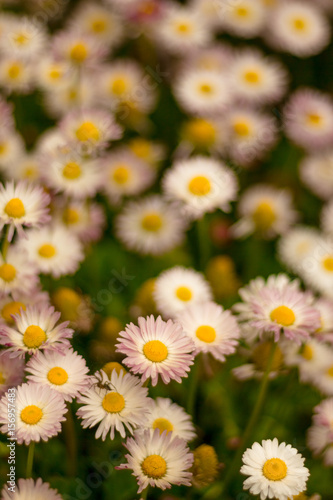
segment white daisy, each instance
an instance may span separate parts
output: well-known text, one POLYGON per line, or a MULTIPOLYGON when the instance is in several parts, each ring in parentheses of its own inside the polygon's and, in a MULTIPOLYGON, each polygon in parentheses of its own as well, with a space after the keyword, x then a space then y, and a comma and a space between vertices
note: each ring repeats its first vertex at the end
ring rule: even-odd
POLYGON ((185 332, 194 342, 196 348, 195 354, 200 352, 212 354, 219 361, 225 361, 225 356, 234 353, 238 344, 238 340, 240 331, 236 320, 228 310, 223 310, 223 307, 212 302, 194 304, 186 308, 177 315, 177 319, 182 326, 185 332))
POLYGON ((78 396, 79 392, 84 392, 90 382, 90 378, 87 374, 89 370, 86 365, 85 359, 71 348, 61 353, 53 351, 37 352, 28 362, 25 369, 28 373, 27 379, 32 382, 47 385, 61 394, 65 400, 70 402, 78 396))
POLYGON ((30 354, 35 354, 40 350, 55 350, 61 352, 66 351, 70 344, 68 339, 72 338, 73 329, 67 328, 69 321, 57 324, 60 317, 60 313, 55 311, 53 307, 46 305, 41 306, 37 305, 34 306, 28 305, 25 310, 21 308, 19 313, 14 316, 15 324, 13 327, 8 325, 3 325, 0 334, 0 343, 6 346, 13 356, 24 356, 26 352, 30 354))
POLYGON ((128 469, 133 470, 133 474, 136 478, 139 486, 138 493, 140 493, 149 486, 157 487, 163 490, 171 488, 171 484, 191 486, 191 480, 192 474, 189 470, 193 462, 193 456, 184 440, 177 437, 172 438, 172 433, 163 433, 162 436, 157 428, 155 431, 147 430, 140 434, 135 434, 134 438, 128 438, 124 445, 130 453, 124 456, 128 462, 117 467, 117 469, 128 469))
POLYGON ((195 219, 200 219, 205 213, 214 211, 218 208, 225 211, 230 211, 230 202, 235 199, 238 187, 237 179, 234 173, 220 161, 214 159, 201 156, 197 156, 186 160, 180 161, 172 166, 166 173, 162 181, 164 191, 170 199, 180 202, 183 208, 184 213, 195 219))
POLYGON ((29 92, 31 89, 33 80, 32 65, 26 60, 9 55, 2 57, 0 61, 0 85, 9 93, 14 92, 18 92, 22 94, 29 92))
POLYGON ((202 151, 217 152, 221 154, 225 153, 230 138, 225 121, 217 118, 211 118, 195 117, 184 122, 180 133, 183 140, 178 149, 178 151, 185 156, 189 156, 194 150, 202 152, 202 151))
POLYGON ((251 38, 259 35, 264 27, 266 19, 266 9, 262 4, 261 0, 238 0, 235 2, 230 2, 222 6, 220 13, 223 28, 227 31, 240 37, 251 38))
POLYGON ((96 439, 100 438, 104 441, 109 433, 112 440, 115 436, 115 431, 119 432, 122 438, 125 438, 127 429, 131 434, 138 427, 142 427, 146 419, 149 412, 150 404, 151 400, 147 397, 148 391, 147 387, 142 387, 142 382, 139 378, 127 373, 119 372, 113 369, 110 379, 103 370, 100 373, 101 377, 95 375, 91 380, 92 384, 91 387, 78 397, 78 403, 82 405, 77 412, 78 417, 82 419, 81 423, 84 428, 98 426, 95 436, 96 439))
POLYGON ((0 170, 4 170, 5 175, 9 176, 12 169, 19 157, 24 154, 24 142, 20 134, 10 128, 3 127, 0 133, 0 170))
POLYGON ((326 18, 315 3, 303 2, 299 0, 293 0, 286 2, 278 2, 268 18, 267 34, 267 38, 277 49, 289 52, 299 57, 308 57, 321 52, 328 43, 330 38, 330 32, 329 25, 326 18))
POLYGON ((33 230, 29 232, 29 239, 26 241, 20 241, 18 246, 23 246, 28 251, 28 259, 35 264, 40 272, 46 274, 50 274, 54 277, 57 278, 63 275, 75 273, 84 257, 81 245, 77 237, 72 234, 71 231, 64 226, 59 224, 55 224, 52 226, 43 228, 39 230, 33 230))
POLYGON ((204 278, 202 274, 192 269, 176 266, 161 273, 156 280, 154 293, 153 293, 157 306, 161 313, 167 317, 173 317, 190 305, 211 301, 212 299, 212 293, 209 284, 204 278))
POLYGON ((300 347, 290 342, 284 344, 284 358, 286 366, 297 366, 299 373, 299 378, 302 383, 309 383, 314 385, 323 363, 323 359, 326 358, 326 354, 327 348, 325 344, 314 339, 309 339, 300 347))
POLYGON ((154 167, 158 166, 166 157, 166 150, 165 146, 161 143, 147 139, 140 136, 138 136, 133 138, 127 143, 128 147, 132 153, 140 159, 150 164, 154 167))
POLYGON ((48 292, 44 291, 41 291, 41 285, 39 284, 34 288, 33 292, 29 291, 28 293, 21 293, 21 291, 15 292, 12 293, 12 296, 0 296, 0 324, 6 323, 11 326, 15 323, 13 316, 20 313, 21 308, 25 311, 27 306, 30 305, 32 306, 37 305, 40 307, 50 305, 50 300, 48 292))
POLYGON ((53 38, 52 49, 55 58, 69 63, 75 67, 95 67, 104 57, 107 51, 107 47, 99 40, 98 40, 93 36, 76 29, 58 32, 53 38))
POLYGON ((322 211, 321 214, 321 226, 324 233, 332 237, 333 237, 333 224, 332 220, 333 216, 333 201, 331 201, 326 205, 324 206, 322 211))
MULTIPOLYGON (((28 445, 32 442, 47 441, 58 434, 61 430, 61 422, 67 419, 63 416, 67 411, 63 397, 58 393, 46 385, 27 383, 20 386, 16 389, 15 399, 16 415, 17 415, 15 432, 18 444, 23 444, 28 445)), ((8 401, 5 395, 0 402, 0 415, 1 433, 8 433, 8 401)))
POLYGON ((217 114, 224 111, 230 102, 231 90, 224 74, 216 70, 212 70, 193 68, 188 68, 179 75, 174 85, 174 91, 176 99, 184 110, 190 113, 201 114, 205 115, 210 114, 217 114))
POLYGON ((316 457, 320 456, 327 467, 333 467, 333 447, 332 430, 326 428, 326 427, 314 425, 308 429, 307 434, 307 444, 309 448, 314 454, 316 457))
POLYGON ((87 203, 87 201, 79 200, 72 200, 65 203, 59 203, 58 211, 54 215, 55 220, 59 220, 69 228, 72 234, 78 237, 81 242, 86 243, 98 241, 101 237, 106 224, 106 218, 103 205, 95 203, 87 203))
POLYGON ((14 17, 6 25, 5 29, 0 38, 0 50, 3 54, 25 59, 33 60, 41 55, 43 51, 47 50, 48 44, 46 33, 41 23, 36 20, 32 21, 27 17, 14 17))
POLYGON ((36 267, 28 260, 28 254, 23 248, 19 248, 16 246, 10 246, 5 258, 1 253, 0 256, 0 293, 8 295, 17 292, 24 294, 27 294, 35 290, 38 279, 36 267))
POLYGON ((320 234, 318 230, 314 228, 305 226, 296 226, 288 231, 286 234, 283 234, 278 243, 278 255, 281 262, 291 270, 297 274, 300 267, 302 267, 306 258, 312 253, 317 244, 320 234))
POLYGON ((178 207, 168 202, 158 195, 152 195, 146 198, 128 203, 117 217, 115 221, 115 228, 116 234, 126 247, 132 250, 145 254, 157 255, 166 253, 174 248, 183 241, 187 224, 184 217, 180 217, 178 207))
POLYGON ((48 55, 46 55, 37 63, 36 70, 36 74, 35 78, 38 86, 44 90, 54 91, 65 86, 70 80, 73 76, 70 66, 67 62, 56 60, 48 55))
POLYGON ((325 346, 326 348, 324 354, 321 359, 321 362, 316 373, 315 373, 312 381, 313 385, 319 389, 324 395, 329 396, 333 396, 333 348, 330 346, 325 346))
POLYGON ((163 432, 172 433, 173 437, 177 436, 187 442, 192 441, 196 436, 194 427, 191 416, 186 413, 183 408, 178 405, 173 403, 171 399, 158 397, 154 400, 145 424, 145 428, 152 429, 159 429, 161 435, 163 432))
POLYGON ((249 491, 254 495, 260 495, 260 500, 276 497, 280 500, 287 500, 294 495, 297 495, 306 489, 306 483, 309 475, 309 471, 304 465, 304 459, 298 451, 289 444, 284 443, 279 443, 275 437, 273 440, 263 440, 261 445, 256 442, 243 453, 243 465, 239 471, 243 474, 249 476, 244 482, 243 488, 249 491))
POLYGON ((15 161, 10 163, 7 168, 4 169, 4 176, 9 180, 13 180, 18 183, 20 180, 24 180, 28 182, 37 184, 40 178, 40 163, 38 158, 35 153, 28 153, 22 152, 19 156, 15 158, 15 161))
POLYGON ((44 224, 50 220, 48 205, 50 201, 50 196, 39 186, 28 184, 24 182, 18 182, 15 187, 13 181, 4 185, 0 184, 0 231, 5 225, 9 225, 8 239, 10 242, 16 229, 20 236, 24 235, 23 226, 37 228, 44 224))
POLYGON ((333 298, 333 240, 329 237, 323 237, 317 239, 317 243, 303 260, 301 265, 298 271, 300 276, 313 288, 330 298, 333 298))
POLYGON ((157 319, 152 315, 146 318, 138 317, 138 327, 132 323, 126 326, 125 331, 120 332, 117 346, 117 351, 127 356, 122 362, 132 370, 134 374, 141 373, 143 382, 151 377, 152 386, 156 385, 160 376, 165 384, 169 384, 170 380, 175 380, 181 384, 181 377, 187 377, 190 367, 193 363, 193 356, 194 344, 183 331, 181 326, 171 320, 163 321, 159 315, 157 319))
POLYGON ((301 179, 307 187, 309 189, 321 199, 327 200, 333 196, 333 150, 331 149, 307 156, 299 164, 300 177, 301 179))
POLYGON ((37 500, 63 500, 63 497, 59 494, 57 490, 50 488, 49 483, 44 483, 41 478, 37 478, 36 482, 32 479, 25 479, 19 478, 17 482, 16 488, 14 492, 9 491, 7 486, 4 487, 1 493, 1 500, 28 500, 32 499, 37 500))

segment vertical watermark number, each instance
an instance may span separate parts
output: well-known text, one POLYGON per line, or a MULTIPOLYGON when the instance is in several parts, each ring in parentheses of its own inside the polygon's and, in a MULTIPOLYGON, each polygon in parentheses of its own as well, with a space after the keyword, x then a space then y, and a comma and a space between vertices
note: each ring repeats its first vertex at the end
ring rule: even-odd
POLYGON ((8 462, 9 467, 9 471, 7 474, 7 487, 8 491, 15 493, 16 477, 16 416, 16 407, 15 403, 16 397, 16 388, 9 388, 6 394, 7 398, 8 408, 8 425, 7 440, 10 442, 6 445, 9 449, 8 462))

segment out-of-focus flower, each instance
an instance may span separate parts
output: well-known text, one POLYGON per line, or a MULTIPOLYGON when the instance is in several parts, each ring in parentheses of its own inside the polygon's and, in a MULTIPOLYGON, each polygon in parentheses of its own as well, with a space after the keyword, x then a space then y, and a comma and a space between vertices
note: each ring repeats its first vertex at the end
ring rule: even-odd
POLYGON ((224 255, 220 255, 211 259, 208 263, 205 274, 211 286, 215 299, 218 301, 234 296, 237 292, 240 286, 240 281, 235 269, 235 265, 231 257, 224 255))
POLYGON ((6 393, 8 388, 15 388, 23 382, 25 364, 23 359, 16 359, 14 362, 12 356, 11 358, 11 353, 3 349, 0 353, 0 398, 6 393))
POLYGON ((299 166, 301 179, 308 188, 319 197, 322 199, 327 200, 333 196, 333 150, 328 150, 321 153, 314 154, 306 157, 302 160, 299 166))
POLYGON ((320 234, 318 230, 314 228, 305 226, 297 226, 292 228, 280 238, 278 245, 278 255, 283 264, 287 266, 292 271, 296 273, 304 266, 307 258, 313 251, 317 244, 320 234))
POLYGON ((15 500, 20 498, 23 499, 33 498, 37 500, 42 498, 45 500, 63 500, 63 497, 59 494, 57 490, 50 488, 49 483, 44 483, 40 477, 35 481, 32 479, 26 479, 18 478, 17 484, 15 492, 8 491, 8 485, 4 486, 4 487, 1 493, 1 500, 15 500))
POLYGON ((74 67, 94 67, 103 59, 106 53, 106 46, 101 41, 96 39, 96 37, 78 30, 57 32, 57 34, 53 39, 52 48, 54 57, 56 59, 70 63, 74 67))
POLYGON ((0 85, 9 93, 14 92, 18 92, 21 94, 27 93, 32 89, 33 76, 31 64, 26 60, 11 55, 9 55, 0 59, 0 85))
POLYGON ((307 254, 298 270, 298 273, 305 282, 314 289, 320 292, 326 297, 333 298, 333 240, 329 237, 322 236, 318 238, 316 244, 311 248, 311 252, 307 254))
POLYGON ((47 49, 48 43, 47 37, 42 25, 35 21, 33 21, 26 17, 13 16, 6 25, 4 30, 1 34, 0 41, 0 52, 6 56, 22 58, 23 60, 34 61, 47 49))
MULTIPOLYGON (((249 357, 249 362, 241 365, 233 369, 232 372, 235 377, 240 380, 247 380, 252 378, 261 379, 266 371, 273 343, 270 341, 261 341, 254 343, 248 351, 242 350, 242 354, 249 357)), ((283 363, 283 353, 278 344, 274 351, 271 363, 269 375, 268 375, 270 379, 275 378, 279 373, 283 363)))
POLYGON ((239 0, 236 2, 230 2, 227 4, 221 4, 220 19, 221 17, 222 26, 225 30, 239 37, 246 38, 250 38, 258 36, 262 31, 265 25, 266 15, 266 9, 262 4, 261 0, 239 0))
POLYGON ((28 261, 27 253, 24 249, 20 249, 15 246, 10 246, 7 253, 6 258, 0 253, 0 293, 6 295, 11 294, 16 292, 24 294, 28 294, 34 291, 38 282, 37 269, 32 263, 28 261))
POLYGON ((154 316, 158 314, 155 301, 153 294, 155 289, 155 280, 156 279, 152 278, 147 280, 137 289, 135 297, 130 309, 131 315, 136 318, 140 316, 144 317, 153 314, 154 316))
POLYGON ((194 461, 191 471, 193 475, 192 480, 192 484, 198 488, 202 488, 208 485, 216 480, 219 472, 219 464, 217 455, 215 449, 211 446, 206 444, 202 444, 193 451, 194 461))
POLYGON ((90 202, 79 200, 74 200, 66 202, 68 203, 59 205, 58 210, 54 217, 57 218, 70 229, 72 233, 78 237, 81 242, 86 243, 96 242, 101 238, 106 224, 106 218, 103 206, 97 203, 88 203, 90 202))
POLYGON ((76 290, 66 287, 60 287, 55 290, 51 297, 52 303, 61 314, 61 319, 65 321, 69 321, 72 327, 86 333, 89 332, 92 326, 93 318, 93 310, 88 296, 83 295, 76 290))
POLYGON ((19 314, 21 309, 24 311, 28 305, 35 306, 33 305, 38 305, 39 307, 48 306, 50 301, 48 293, 45 291, 41 291, 40 286, 36 286, 32 294, 30 291, 26 294, 20 291, 12 293, 12 296, 0 296, 0 324, 6 323, 11 326, 13 326, 15 322, 14 319, 14 315, 19 314))

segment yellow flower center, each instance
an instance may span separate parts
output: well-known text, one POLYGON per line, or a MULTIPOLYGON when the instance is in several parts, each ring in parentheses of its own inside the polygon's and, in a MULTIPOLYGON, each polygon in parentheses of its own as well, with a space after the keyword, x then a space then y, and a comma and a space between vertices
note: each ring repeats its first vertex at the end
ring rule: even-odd
POLYGON ((292 24, 295 29, 296 30, 300 32, 306 31, 308 24, 305 19, 299 18, 295 18, 294 20, 293 18, 292 24))
POLYGON ((151 151, 151 145, 149 141, 141 138, 137 138, 132 140, 129 146, 131 151, 137 156, 141 158, 149 160, 150 159, 151 151))
POLYGON ((50 369, 47 375, 47 378, 52 384, 57 385, 62 385, 66 383, 68 379, 68 375, 66 371, 63 368, 59 367, 52 367, 54 368, 50 369))
POLYGON ((112 373, 114 369, 118 375, 122 372, 123 372, 123 376, 126 372, 125 368, 119 363, 117 362, 107 362, 102 368, 102 370, 106 373, 109 378, 111 378, 111 375, 112 373))
POLYGON ((46 258, 51 258, 55 256, 57 252, 55 247, 51 244, 45 243, 47 244, 44 244, 39 248, 38 253, 41 257, 46 258))
POLYGON ((216 332, 214 328, 208 325, 203 325, 199 327, 198 327, 196 331, 196 335, 198 339, 204 342, 209 343, 213 342, 215 340, 216 336, 216 332))
POLYGON ((120 394, 116 392, 108 392, 110 393, 106 394, 104 398, 103 397, 102 405, 105 411, 109 413, 118 413, 122 411, 124 409, 125 405, 125 401, 124 397, 120 394))
POLYGON ((213 89, 212 85, 205 83, 206 84, 201 84, 199 87, 200 92, 204 94, 211 94, 213 93, 213 89))
POLYGON ((88 122, 83 122, 78 128, 76 131, 76 136, 78 140, 82 142, 87 141, 98 141, 100 138, 100 132, 99 130, 94 123, 87 121, 88 122))
POLYGON ((322 262, 322 264, 325 270, 330 271, 328 272, 333 272, 333 256, 327 256, 322 262))
POLYGON ((78 43, 72 47, 70 53, 70 57, 73 61, 77 63, 81 63, 85 61, 88 55, 88 50, 85 44, 81 42, 79 43, 78 43))
POLYGON ((74 180, 80 178, 82 172, 80 167, 77 163, 73 162, 68 162, 64 167, 62 173, 63 177, 70 180, 74 180))
POLYGON ((165 431, 167 431, 167 433, 171 431, 173 431, 173 426, 170 421, 164 418, 156 418, 152 425, 153 429, 159 429, 161 434, 165 431))
POLYGON ((52 66, 49 71, 49 77, 53 80, 57 80, 62 76, 62 72, 59 67, 54 66, 52 66))
POLYGON ((249 10, 245 7, 238 7, 235 12, 238 17, 242 17, 243 18, 248 17, 249 13, 249 10))
POLYGON ((37 177, 38 173, 38 169, 36 166, 32 165, 27 165, 29 166, 26 166, 23 173, 23 177, 28 178, 33 178, 33 179, 37 177))
POLYGON ((21 411, 21 420, 25 423, 29 425, 35 425, 42 419, 43 415, 43 411, 38 407, 34 405, 30 405, 26 407, 21 411))
POLYGON ((10 217, 15 218, 19 218, 23 217, 26 213, 24 205, 22 201, 18 198, 14 198, 7 202, 7 203, 4 209, 5 213, 10 217))
POLYGON ((322 116, 318 115, 320 114, 313 113, 309 113, 307 116, 307 120, 308 124, 315 127, 319 127, 321 126, 323 121, 322 116))
POLYGON ((284 461, 278 458, 273 458, 266 461, 263 467, 263 473, 266 478, 273 481, 279 481, 283 479, 287 476, 287 467, 284 461))
POLYGON ((168 354, 168 350, 164 343, 158 340, 154 340, 147 342, 143 347, 143 352, 147 359, 153 362, 161 362, 165 360, 167 358, 168 354))
POLYGON ((5 384, 6 378, 5 378, 3 373, 0 371, 0 386, 5 384))
POLYGON ((274 309, 270 314, 270 319, 275 322, 283 326, 290 326, 294 324, 296 317, 293 311, 289 307, 282 305, 274 309))
POLYGON ((14 322, 12 315, 18 314, 21 308, 26 311, 26 306, 21 302, 12 301, 4 306, 1 311, 1 314, 4 319, 7 323, 13 324, 14 322))
POLYGON ((123 185, 127 183, 130 177, 130 171, 128 167, 124 165, 119 165, 113 172, 112 177, 114 181, 118 184, 123 185))
POLYGON ((21 46, 25 45, 29 42, 30 38, 27 34, 21 33, 22 34, 17 34, 13 39, 16 44, 21 46))
POLYGON ((178 288, 177 287, 176 294, 177 298, 185 302, 186 302, 190 301, 192 297, 192 293, 191 291, 188 287, 182 286, 178 288))
POLYGON ((14 63, 9 66, 7 71, 8 77, 12 79, 12 80, 16 80, 21 75, 22 71, 22 65, 18 63, 14 63))
POLYGON ((160 214, 151 212, 153 213, 147 213, 142 219, 141 224, 143 228, 147 231, 152 232, 158 232, 159 230, 162 226, 162 219, 160 215, 160 214))
POLYGON ((333 364, 327 371, 327 375, 331 377, 333 377, 333 364))
POLYGON ((303 358, 308 361, 310 361, 313 357, 313 349, 307 344, 306 344, 301 348, 301 352, 300 353, 303 358))
POLYGON ((0 142, 0 155, 3 155, 7 150, 7 144, 2 142, 1 144, 0 142))
MULTIPOLYGON (((260 371, 264 372, 266 370, 272 348, 272 342, 266 341, 256 346, 252 354, 252 359, 254 363, 256 368, 260 371)), ((283 361, 283 357, 282 352, 278 345, 275 348, 274 354, 271 366, 271 370, 275 371, 279 369, 283 361)))
POLYGON ((209 146, 215 143, 216 137, 216 131, 214 125, 210 122, 204 119, 195 119, 186 124, 184 132, 185 138, 196 145, 203 146, 209 146))
POLYGON ((37 348, 39 347, 46 341, 47 337, 45 332, 39 326, 35 325, 30 325, 26 330, 23 336, 23 342, 27 348, 37 348))
POLYGON ((175 24, 175 29, 178 33, 186 35, 191 33, 192 31, 192 26, 184 22, 180 22, 175 24))
POLYGON ((244 77, 245 81, 251 84, 256 84, 260 82, 260 75, 255 71, 248 71, 244 73, 244 77))
POLYGON ((233 129, 236 134, 241 137, 245 137, 250 135, 251 129, 248 123, 247 123, 243 121, 238 121, 233 124, 233 129))
POLYGON ((105 31, 107 26, 107 25, 104 19, 100 18, 96 18, 96 19, 92 21, 91 26, 92 31, 95 33, 101 33, 105 31))
POLYGON ((162 478, 166 473, 167 469, 167 465, 165 460, 159 455, 154 454, 145 458, 142 463, 141 466, 143 473, 150 478, 157 479, 162 478))
POLYGON ((8 282, 9 282, 13 281, 16 276, 16 270, 14 266, 10 264, 6 263, 4 263, 4 264, 0 266, 0 277, 3 281, 8 282))
POLYGON ((188 188, 191 193, 196 196, 204 196, 208 194, 211 190, 211 184, 208 178, 204 176, 197 176, 192 179, 191 180, 188 185, 188 188))
POLYGON ((78 222, 80 218, 79 212, 77 210, 70 207, 69 207, 65 209, 63 215, 63 219, 64 223, 69 225, 78 223, 78 222))
POLYGON ((119 96, 123 94, 127 91, 128 87, 128 83, 126 79, 123 77, 119 77, 112 81, 111 86, 111 92, 116 95, 119 96))
POLYGON ((252 218, 257 230, 262 231, 268 230, 276 220, 276 214, 274 208, 270 202, 262 201, 264 202, 259 203, 252 214, 252 218))

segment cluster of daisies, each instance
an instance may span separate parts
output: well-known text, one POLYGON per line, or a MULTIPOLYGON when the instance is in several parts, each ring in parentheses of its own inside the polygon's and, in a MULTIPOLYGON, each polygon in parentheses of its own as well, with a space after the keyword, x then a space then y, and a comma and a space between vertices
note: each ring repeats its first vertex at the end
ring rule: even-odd
MULTIPOLYGON (((0 16, 0 225, 2 244, 0 255, 0 432, 12 436, 8 415, 9 390, 15 388, 16 444, 27 446, 59 436, 74 403, 79 406, 76 415, 86 433, 104 441, 120 436, 127 451, 120 469, 129 469, 136 478, 139 496, 145 497, 150 486, 164 490, 174 485, 207 487, 218 479, 220 464, 214 448, 205 444, 191 450, 193 440, 201 438, 189 403, 187 410, 167 397, 151 397, 155 387, 190 378, 193 390, 198 368, 226 362, 228 356, 238 353, 244 362, 231 371, 236 379, 266 381, 297 368, 300 382, 312 385, 324 399, 314 409, 313 423, 307 433, 308 448, 328 466, 333 466, 333 99, 327 92, 310 87, 295 87, 292 72, 275 54, 282 53, 293 60, 317 56, 330 44, 332 0, 188 0, 185 4, 172 0, 117 0, 68 2, 57 0, 5 1, 0 16), (90 298, 66 286, 51 294, 42 287, 41 274, 57 279, 75 274, 88 253, 110 228, 124 251, 157 257, 181 248, 185 254, 187 233, 196 225, 202 254, 214 235, 205 233, 206 216, 218 212, 231 213, 229 226, 216 229, 239 246, 246 237, 277 241, 278 260, 296 279, 282 273, 253 279, 242 288, 231 258, 219 255, 198 270, 175 263, 143 284, 129 311, 133 321, 124 326, 115 317, 105 318, 104 343, 90 344, 108 360, 92 375, 84 357, 74 350, 73 332, 91 333, 96 320, 90 298), (319 229, 303 224, 291 190, 262 180, 242 190, 243 178, 268 161, 281 136, 299 153, 299 178, 304 187, 323 202, 319 229), (175 150, 169 152, 153 120, 167 88, 173 106, 183 118, 174 135, 175 150), (30 96, 50 127, 21 127, 19 117, 30 96), (238 292, 242 301, 227 309, 219 303, 238 292)), ((297 449, 276 439, 255 443, 243 453, 244 488, 262 499, 306 499, 306 484, 310 473, 297 449)), ((63 497, 45 481, 19 478, 14 493, 4 486, 0 500, 30 499, 59 500, 63 497)))

